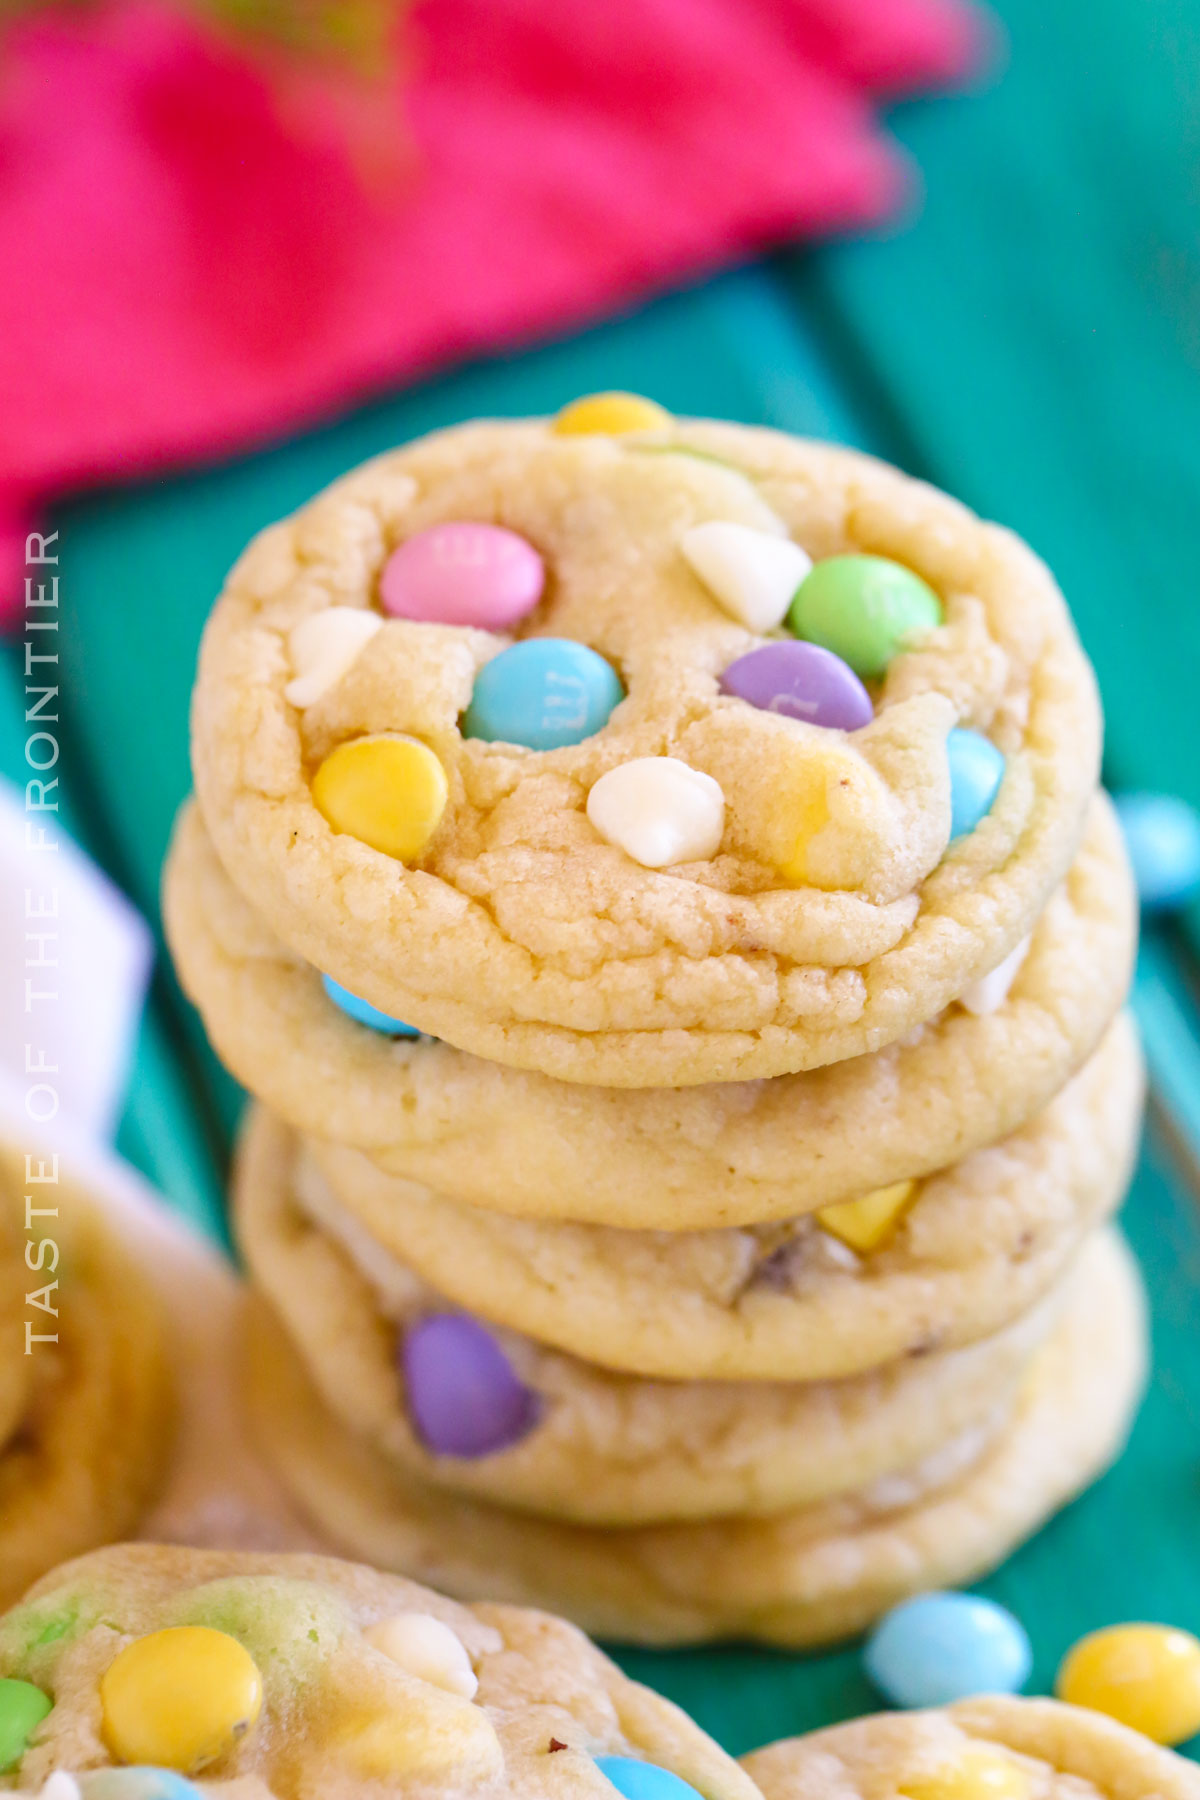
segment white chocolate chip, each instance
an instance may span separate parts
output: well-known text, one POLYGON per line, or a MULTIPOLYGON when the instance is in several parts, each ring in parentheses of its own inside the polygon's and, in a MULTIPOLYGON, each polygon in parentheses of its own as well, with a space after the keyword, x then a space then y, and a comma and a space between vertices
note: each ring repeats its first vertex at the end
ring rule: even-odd
POLYGON ((288 652, 294 674, 284 691, 286 701, 298 708, 310 707, 350 669, 366 643, 383 625, 382 617, 368 609, 334 605, 308 617, 294 627, 288 637, 288 652))
POLYGON ((798 587, 813 567, 811 557, 790 539, 731 521, 710 521, 689 528, 680 540, 680 548, 689 565, 717 601, 734 618, 754 632, 767 632, 780 624, 798 587))
POLYGON ((40 1800, 81 1800, 81 1791, 77 1779, 67 1771, 57 1770, 48 1775, 40 1791, 40 1800))
POLYGON ((1000 964, 965 990, 959 997, 959 1004, 975 1016, 991 1015, 1005 1003, 1017 975, 1030 949, 1031 939, 1027 935, 1000 964))
POLYGON ((468 1700, 473 1699, 479 1685, 463 1643, 447 1625, 429 1615, 410 1612, 395 1615, 366 1628, 364 1635, 368 1642, 415 1677, 468 1700))
POLYGON ((725 798, 720 785, 711 777, 670 756, 634 759, 609 771, 594 784, 587 799, 587 816, 599 835, 645 867, 654 868, 709 859, 718 852, 724 829, 725 798))

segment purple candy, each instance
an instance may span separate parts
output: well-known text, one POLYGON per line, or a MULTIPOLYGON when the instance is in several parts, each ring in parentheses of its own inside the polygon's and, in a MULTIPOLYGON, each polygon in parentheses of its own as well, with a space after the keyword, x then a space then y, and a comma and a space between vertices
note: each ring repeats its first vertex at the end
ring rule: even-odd
POLYGON ((757 708, 827 728, 856 730, 871 722, 874 715, 871 698, 857 675, 838 655, 810 642, 795 641, 768 643, 739 658, 724 671, 720 684, 723 691, 757 708))
POLYGON ((464 1314, 443 1313, 426 1316, 405 1333, 399 1351, 412 1420, 422 1442, 434 1454, 469 1458, 487 1456, 516 1444, 536 1426, 540 1409, 539 1397, 522 1383, 495 1338, 479 1321, 464 1314))

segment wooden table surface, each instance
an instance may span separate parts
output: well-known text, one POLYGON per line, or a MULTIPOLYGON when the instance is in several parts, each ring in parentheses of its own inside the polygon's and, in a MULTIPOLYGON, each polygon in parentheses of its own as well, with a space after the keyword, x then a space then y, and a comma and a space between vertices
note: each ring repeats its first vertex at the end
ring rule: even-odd
MULTIPOLYGON (((1002 0, 1009 66, 985 93, 904 107, 892 123, 921 168, 926 194, 918 219, 886 240, 780 254, 568 339, 459 370, 255 457, 177 479, 88 496, 64 506, 63 789, 73 831, 156 921, 159 868, 172 816, 187 788, 186 707, 199 630, 227 567, 250 535, 354 463, 400 440, 465 417, 550 411, 577 393, 618 385, 653 395, 675 411, 757 421, 864 446, 929 479, 1025 534, 1058 572, 1099 673, 1107 707, 1109 784, 1175 790, 1200 805, 1194 692, 1200 667, 1200 106, 1200 0, 1002 0)), ((1125 1221, 1148 1276, 1155 1314, 1155 1378, 1128 1454, 1115 1471, 981 1587, 1022 1616, 1035 1642, 1034 1691, 1047 1691, 1058 1659, 1079 1632, 1123 1617, 1167 1620, 1200 1631, 1200 1211, 1200 1038, 1192 997, 1200 912, 1146 939, 1138 999, 1159 1104, 1125 1221)), ((219 1235, 223 1177, 241 1095, 213 1061, 161 958, 119 1143, 182 1211, 219 1235)), ((677 1698, 734 1751, 871 1707, 856 1648, 804 1659, 738 1648, 670 1654, 618 1652, 629 1669, 677 1698)), ((10 646, 0 657, 0 770, 23 778, 19 667, 10 646)))

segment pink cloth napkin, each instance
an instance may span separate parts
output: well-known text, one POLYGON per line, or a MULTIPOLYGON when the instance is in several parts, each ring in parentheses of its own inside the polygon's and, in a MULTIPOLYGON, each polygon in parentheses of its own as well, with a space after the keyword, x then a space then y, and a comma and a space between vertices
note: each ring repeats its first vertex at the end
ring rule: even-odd
POLYGON ((414 50, 403 99, 411 154, 393 189, 364 182, 343 137, 310 115, 297 131, 259 67, 185 11, 151 0, 102 0, 98 7, 30 12, 8 27, 0 53, 0 494, 0 608, 18 605, 25 538, 58 492, 230 451, 305 422, 442 362, 600 313, 640 293, 785 238, 862 225, 882 218, 904 192, 905 168, 872 116, 877 95, 959 80, 979 53, 979 20, 963 0, 511 0, 423 0, 412 19, 414 50))

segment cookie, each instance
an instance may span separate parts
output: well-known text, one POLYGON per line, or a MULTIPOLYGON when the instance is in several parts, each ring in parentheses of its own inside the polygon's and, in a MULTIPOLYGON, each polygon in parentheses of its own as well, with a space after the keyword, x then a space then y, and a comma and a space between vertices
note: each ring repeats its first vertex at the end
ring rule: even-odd
MULTIPOLYGON (((826 1212, 768 1226, 690 1233, 657 1233, 514 1219, 462 1206, 414 1184, 387 1177, 358 1154, 309 1140, 289 1179, 304 1212, 347 1245, 374 1279, 402 1264, 401 1281, 416 1275, 447 1299, 483 1318, 607 1367, 668 1379, 837 1380, 900 1358, 919 1358, 996 1332, 1030 1307, 1058 1279, 1087 1232, 1117 1206, 1128 1182, 1140 1124, 1141 1065, 1132 1021, 1123 1015, 1085 1069, 1023 1131, 894 1196, 866 1239, 853 1231, 854 1215, 826 1212)), ((261 1118, 247 1136, 245 1189, 277 1187, 285 1151, 281 1127, 261 1118)))
POLYGON ((7 1680, 30 1684, 52 1704, 20 1749, 9 1779, 32 1794, 57 1770, 73 1774, 86 1798, 143 1792, 137 1777, 157 1774, 157 1790, 179 1796, 352 1797, 363 1793, 612 1799, 614 1774, 630 1759, 646 1782, 658 1769, 678 1800, 759 1800, 751 1779, 676 1706, 627 1678, 577 1630, 559 1619, 503 1605, 465 1607, 406 1580, 320 1555, 253 1553, 128 1545, 95 1553, 54 1570, 0 1621, 0 1669, 7 1680), (134 1765, 119 1782, 113 1770, 134 1765))
POLYGON ((348 1248, 306 1213, 298 1183, 287 1181, 289 1145, 280 1127, 261 1117, 251 1129, 236 1189, 234 1226, 251 1277, 286 1329, 326 1406, 388 1461, 419 1480, 554 1518, 613 1525, 778 1512, 867 1488, 881 1493, 956 1446, 974 1455, 1007 1423, 1029 1364, 1074 1288, 1088 1287, 1105 1254, 1091 1244, 1057 1290, 994 1336, 952 1352, 911 1355, 846 1381, 648 1381, 617 1374, 462 1315, 360 1233, 348 1248))
POLYGON ((1099 764, 1099 712, 1093 678, 1052 577, 1019 541, 938 493, 856 453, 740 427, 682 423, 626 438, 561 434, 545 424, 487 422, 440 433, 376 460, 255 541, 235 568, 205 632, 193 709, 193 764, 199 802, 223 865, 269 926, 294 951, 381 1012, 486 1059, 607 1086, 671 1086, 782 1075, 874 1051, 928 1020, 1010 954, 1031 929, 1077 852, 1099 764), (796 679, 817 683, 816 713, 795 718, 742 659, 779 644, 834 660, 796 679))
POLYGON ((427 1038, 404 1040, 358 1023, 333 1003, 317 972, 274 937, 225 875, 194 807, 181 816, 164 875, 164 916, 178 971, 222 1059, 246 1086, 299 1129, 362 1150, 388 1171, 469 1204, 509 1213, 642 1229, 693 1230, 783 1218, 935 1170, 1025 1125, 1091 1053, 1127 990, 1135 939, 1136 904, 1117 824, 1106 799, 1096 797, 1081 852, 1040 918, 1007 998, 990 1012, 974 1013, 956 1003, 904 1041, 870 1055, 794 1076, 679 1090, 587 1089, 524 1070, 506 1069, 427 1038))
POLYGON ((29 1184, 23 1151, 0 1143, 0 1194, 7 1248, 19 1241, 21 1255, 5 1254, 2 1270, 3 1354, 7 1425, 0 1447, 0 1604, 7 1604, 54 1562, 131 1532, 161 1485, 171 1447, 174 1393, 161 1303, 146 1274, 102 1213, 61 1167, 56 1183, 29 1184), (33 1201, 32 1229, 25 1233, 26 1195, 33 1201))
POLYGON ((1200 1800, 1200 1768, 1103 1715, 1040 1698, 1029 1699, 1000 1695, 969 1700, 937 1711, 878 1715, 774 1744, 743 1759, 743 1764, 767 1800, 970 1800, 971 1796, 995 1793, 1003 1800, 1200 1800))
POLYGON ((249 1398, 260 1439, 296 1500, 332 1542, 383 1567, 402 1569, 463 1596, 489 1591, 523 1603, 550 1604, 601 1636, 663 1645, 742 1636, 788 1646, 810 1645, 851 1635, 913 1591, 970 1582, 999 1561, 1109 1464, 1124 1439, 1141 1390, 1146 1360, 1141 1284, 1117 1239, 1105 1236, 1098 1268, 1035 1360, 1008 1428, 978 1458, 947 1473, 939 1488, 926 1481, 919 1499, 897 1488, 879 1505, 838 1501, 768 1518, 604 1530, 553 1522, 458 1497, 404 1475, 340 1424, 321 1402, 286 1336, 260 1299, 250 1307, 247 1358, 249 1398))

